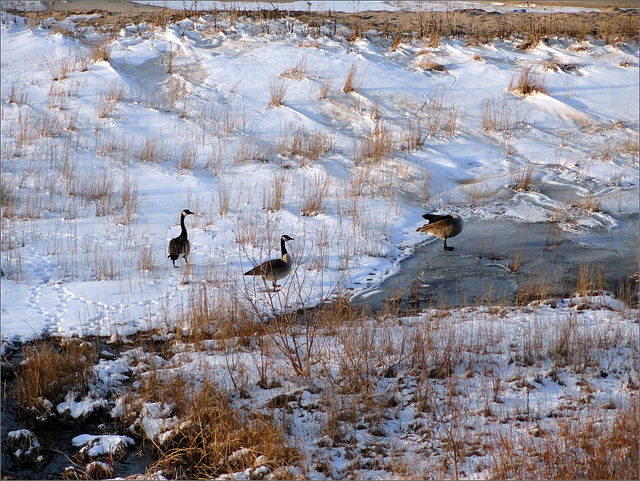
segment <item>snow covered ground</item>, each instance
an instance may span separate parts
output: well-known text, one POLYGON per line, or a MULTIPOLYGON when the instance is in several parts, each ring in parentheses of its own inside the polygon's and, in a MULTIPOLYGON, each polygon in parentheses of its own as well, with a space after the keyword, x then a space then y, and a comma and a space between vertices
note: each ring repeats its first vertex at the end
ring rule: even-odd
MULTIPOLYGON (((317 304, 338 294, 361 292, 396 273, 400 262, 424 236, 416 232, 425 211, 457 212, 468 222, 488 222, 502 215, 523 223, 556 223, 566 232, 596 231, 613 235, 626 218, 638 219, 639 46, 634 42, 607 44, 602 40, 548 39, 529 49, 519 49, 520 39, 467 45, 463 39, 443 39, 431 47, 427 38, 400 44, 373 30, 352 41, 347 30, 327 25, 314 30, 292 19, 253 23, 241 18, 198 16, 159 28, 147 24, 131 25, 112 35, 72 26, 86 15, 30 27, 25 19, 3 12, 1 34, 2 80, 2 259, 1 300, 3 356, 15 343, 48 335, 60 337, 99 335, 120 342, 141 331, 152 331, 166 340, 195 330, 189 310, 207 295, 213 306, 233 304, 259 317, 317 304), (296 267, 277 293, 241 274, 257 263, 279 255, 279 238, 288 233, 296 267), (175 270, 167 256, 168 240, 178 235, 180 213, 185 207, 196 213, 185 220, 191 243, 189 267, 180 259, 175 270), (525 96, 508 90, 524 75, 541 89, 525 96)), ((81 400, 72 393, 56 407, 58 414, 78 418, 93 409, 110 409, 114 419, 122 417, 124 377, 154 368, 169 376, 208 367, 219 385, 234 392, 239 381, 249 392, 249 400, 235 399, 238 405, 264 406, 273 396, 286 394, 292 418, 291 436, 308 458, 307 477, 389 477, 400 472, 393 460, 414 459, 410 475, 431 473, 462 434, 475 430, 482 446, 483 418, 493 436, 536 428, 552 432, 554 420, 581 405, 626 406, 634 402, 637 382, 637 313, 607 296, 522 308, 456 309, 351 328, 339 326, 337 336, 322 334, 317 359, 326 377, 316 383, 291 372, 291 359, 277 354, 268 366, 269 376, 277 381, 275 391, 255 387, 262 375, 255 350, 248 348, 232 355, 237 371, 229 370, 229 353, 215 343, 203 351, 177 344, 166 360, 136 348, 113 360, 102 359, 96 369, 97 383, 81 400), (370 383, 376 399, 386 398, 391 410, 361 419, 362 398, 346 396, 356 416, 340 439, 321 440, 328 428, 329 378, 370 383), (444 352, 456 352, 457 385, 428 386, 404 357, 403 339, 430 330, 444 352), (348 348, 369 343, 378 347, 349 379, 348 348), (370 449, 385 437, 383 466, 352 454, 349 445, 370 449), (590 368, 588 383, 569 368, 558 368, 557 358, 590 368), (567 360, 566 344, 579 338, 585 358, 567 360), (422 420, 425 399, 441 407, 427 422, 422 420), (402 372, 385 377, 382 367, 402 372), (456 409, 446 402, 455 390, 456 409)), ((161 406, 150 403, 141 409, 135 430, 158 442, 179 424, 161 406)), ((466 477, 487 477, 491 455, 467 458, 466 477)), ((371 2, 346 2, 366 10, 371 2)), ((442 466, 441 476, 453 476, 452 468, 442 466)), ((76 438, 79 446, 98 437, 76 438)), ((236 477, 264 474, 240 471, 236 477)), ((473 242, 462 233, 456 242, 473 242)))
POLYGON ((88 60, 99 35, 86 32, 78 38, 24 26, 24 19, 2 16, 3 182, 2 337, 25 339, 45 333, 125 335, 171 321, 195 283, 207 282, 222 295, 256 298, 272 295, 241 274, 258 261, 278 255, 279 237, 286 233, 294 237, 296 303, 309 305, 343 288, 363 288, 393 273, 407 248, 424 239, 416 230, 424 210, 456 211, 471 219, 498 214, 529 222, 559 221, 566 229, 616 229, 615 215, 638 215, 638 46, 606 45, 599 41, 549 40, 530 50, 519 50, 513 41, 467 46, 463 40, 444 40, 434 49, 419 40, 390 49, 390 40, 373 32, 350 44, 339 35, 310 37, 304 25, 272 25, 266 34, 263 25, 197 18, 159 29, 146 25, 131 26, 106 41, 110 62, 88 60), (186 219, 192 246, 190 269, 173 269, 166 256, 168 240, 179 233, 179 214, 184 207, 197 213, 186 219), (526 67, 544 83, 546 91, 522 98, 507 92, 510 83, 526 67), (510 192, 525 179, 556 186, 564 193, 555 199, 535 191, 510 192), (351 68, 355 74, 356 91, 345 93, 342 89, 351 68), (446 70, 428 70, 434 61, 446 70))

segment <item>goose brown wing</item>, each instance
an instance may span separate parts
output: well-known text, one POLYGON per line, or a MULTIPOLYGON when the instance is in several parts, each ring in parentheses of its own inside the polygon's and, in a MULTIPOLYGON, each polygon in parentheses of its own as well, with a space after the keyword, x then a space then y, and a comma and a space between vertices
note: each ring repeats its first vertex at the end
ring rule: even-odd
POLYGON ((281 259, 272 259, 261 264, 246 272, 244 275, 268 275, 275 271, 276 272, 279 270, 284 268, 286 263, 281 259))
POLYGON ((169 245, 169 256, 172 260, 176 260, 182 254, 188 255, 190 251, 190 244, 187 238, 182 236, 178 236, 178 237, 171 239, 169 245))
POLYGON ((179 259, 178 258, 179 254, 178 249, 178 238, 174 238, 170 240, 169 245, 169 257, 173 260, 179 259))

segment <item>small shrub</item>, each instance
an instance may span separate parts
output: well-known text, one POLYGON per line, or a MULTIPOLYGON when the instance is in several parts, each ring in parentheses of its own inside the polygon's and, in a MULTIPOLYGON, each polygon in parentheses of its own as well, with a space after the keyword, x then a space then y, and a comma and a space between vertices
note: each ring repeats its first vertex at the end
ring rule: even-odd
POLYGON ((125 171, 121 186, 120 222, 125 224, 133 221, 138 211, 139 206, 138 201, 138 193, 139 185, 138 180, 131 179, 129 176, 128 171, 125 171))
POLYGON ((535 170, 533 165, 528 165, 526 168, 520 171, 514 172, 510 175, 510 182, 509 187, 516 191, 532 191, 534 188, 534 178, 535 170))
POLYGON ((265 149, 260 140, 252 136, 246 136, 241 139, 240 145, 233 158, 234 164, 241 164, 255 161, 262 162, 268 162, 271 158, 272 153, 269 149, 265 149))
POLYGON ((367 161, 376 163, 389 156, 391 152, 393 139, 392 134, 388 127, 382 122, 376 121, 373 131, 368 134, 359 144, 354 147, 354 160, 356 164, 367 161))
POLYGON ((28 92, 23 83, 18 79, 11 83, 9 98, 8 99, 9 103, 17 105, 28 105, 28 92))
POLYGON ((357 93, 359 90, 362 82, 362 78, 358 74, 358 70, 356 65, 352 64, 347 74, 342 91, 348 94, 353 92, 357 93))
POLYGON ((308 79, 308 73, 306 61, 306 58, 302 58, 294 65, 284 70, 280 75, 281 77, 300 81, 308 79))
POLYGON ((300 166, 305 167, 317 160, 323 155, 329 152, 334 148, 335 142, 334 136, 317 130, 307 135, 301 128, 295 130, 292 137, 285 137, 281 143, 280 148, 281 155, 291 155, 301 158, 300 166))
POLYGON ((543 67, 545 70, 556 71, 560 71, 568 73, 575 71, 579 68, 578 64, 574 62, 564 62, 557 59, 553 59, 544 62, 543 67))
POLYGON ((419 119, 415 122, 410 120, 405 128, 402 133, 401 150, 409 151, 420 148, 424 145, 424 134, 420 120, 419 119))
POLYGON ((316 99, 319 100, 323 100, 327 99, 332 86, 332 78, 328 78, 323 81, 317 96, 316 99))
POLYGON ((169 150, 166 144, 158 138, 153 138, 147 137, 142 145, 138 148, 137 155, 138 159, 144 163, 161 163, 167 161, 170 156, 169 150))
POLYGON ((111 48, 106 40, 102 42, 95 43, 91 45, 91 59, 95 62, 105 61, 109 62, 111 59, 111 48))
POLYGON ((180 151, 180 155, 177 167, 180 169, 188 171, 193 172, 196 163, 197 155, 197 145, 192 142, 185 142, 182 146, 180 151))
POLYGON ((319 175, 313 178, 310 182, 303 182, 303 202, 301 210, 301 214, 304 216, 315 216, 324 212, 328 194, 329 192, 329 178, 325 176, 319 175))
POLYGON ((286 81, 280 78, 273 78, 269 83, 269 100, 268 105, 273 107, 277 107, 285 105, 285 101, 287 96, 289 86, 286 81))
POLYGON ((445 111, 445 116, 443 122, 443 134, 447 137, 454 137, 457 132, 458 119, 459 109, 453 105, 452 107, 448 107, 445 111))
POLYGON ((263 209, 272 212, 281 210, 284 201, 284 197, 288 181, 288 178, 286 174, 279 174, 274 177, 273 181, 268 184, 268 190, 263 193, 263 209))
POLYGON ((394 34, 392 40, 392 42, 390 47, 390 51, 394 52, 397 51, 398 47, 403 43, 403 37, 402 33, 398 32, 399 33, 394 34))
POLYGON ((530 68, 528 67, 519 70, 519 72, 514 73, 510 80, 508 91, 518 95, 525 96, 537 93, 548 93, 544 81, 544 77, 537 74, 530 68))
POLYGON ((421 61, 417 64, 416 68, 421 70, 432 71, 443 72, 447 69, 443 65, 433 60, 426 59, 421 61))

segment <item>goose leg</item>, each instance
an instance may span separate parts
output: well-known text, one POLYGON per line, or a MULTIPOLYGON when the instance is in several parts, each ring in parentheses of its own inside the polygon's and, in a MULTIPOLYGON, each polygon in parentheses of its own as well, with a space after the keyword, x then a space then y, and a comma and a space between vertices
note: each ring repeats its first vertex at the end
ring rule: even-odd
POLYGON ((455 249, 452 247, 447 246, 446 239, 445 237, 444 242, 444 250, 451 251, 455 249))

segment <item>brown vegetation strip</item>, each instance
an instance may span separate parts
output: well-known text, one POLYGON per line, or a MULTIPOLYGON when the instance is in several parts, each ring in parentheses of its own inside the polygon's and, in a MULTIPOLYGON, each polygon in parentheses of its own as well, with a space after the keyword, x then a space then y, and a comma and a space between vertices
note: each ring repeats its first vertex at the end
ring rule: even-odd
MULTIPOLYGON (((591 35, 604 38, 616 36, 620 39, 638 39, 638 2, 619 2, 617 6, 636 7, 628 9, 609 7, 597 12, 553 13, 553 2, 547 2, 550 13, 506 13, 486 12, 480 9, 454 10, 439 12, 382 12, 366 11, 357 13, 288 11, 286 2, 274 4, 276 8, 261 10, 243 10, 240 3, 233 3, 223 10, 212 10, 204 13, 218 14, 224 11, 234 17, 240 15, 259 20, 293 17, 306 24, 311 28, 338 24, 351 28, 355 37, 362 36, 363 32, 374 29, 390 35, 407 34, 415 31, 422 37, 430 36, 435 30, 444 36, 476 37, 480 40, 508 37, 512 35, 530 35, 541 36, 550 35, 580 37, 591 35)), ((148 23, 163 24, 167 21, 178 21, 195 13, 188 10, 175 10, 114 0, 97 2, 82 0, 74 2, 55 2, 48 11, 29 14, 43 18, 52 17, 62 19, 72 15, 101 14, 103 18, 93 19, 86 23, 98 27, 109 25, 118 28, 128 24, 148 23)), ((572 6, 593 7, 604 7, 607 2, 572 2, 572 6)))

